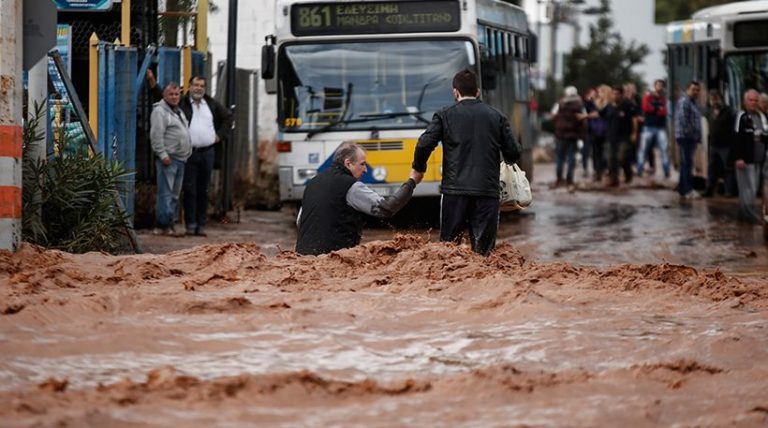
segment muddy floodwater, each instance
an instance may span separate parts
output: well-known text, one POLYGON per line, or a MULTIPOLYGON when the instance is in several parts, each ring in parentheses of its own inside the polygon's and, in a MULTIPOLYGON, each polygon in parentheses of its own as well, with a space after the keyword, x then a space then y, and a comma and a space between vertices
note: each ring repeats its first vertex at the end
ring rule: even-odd
POLYGON ((169 253, 117 256, 98 254, 73 255, 25 245, 17 254, 0 253, 0 426, 717 426, 766 426, 768 419, 768 257, 760 228, 735 224, 734 200, 696 201, 681 206, 673 192, 637 188, 614 191, 540 191, 534 206, 523 215, 504 216, 497 251, 485 259, 460 246, 435 242, 437 232, 422 228, 395 233, 386 228, 367 230, 362 246, 317 257, 300 257, 290 251, 295 235, 290 212, 245 215, 240 225, 214 226, 209 239, 143 237, 148 249, 169 253))

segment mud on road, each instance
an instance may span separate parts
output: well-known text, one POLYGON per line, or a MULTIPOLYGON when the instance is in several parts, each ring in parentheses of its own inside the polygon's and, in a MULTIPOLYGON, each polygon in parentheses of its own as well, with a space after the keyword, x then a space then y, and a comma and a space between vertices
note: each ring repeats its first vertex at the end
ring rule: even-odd
POLYGON ((299 257, 293 253, 246 243, 209 244, 159 255, 113 256, 98 254, 72 255, 25 245, 17 254, 0 253, 0 418, 4 426, 54 425, 81 426, 239 426, 382 426, 447 424, 453 426, 650 426, 754 426, 768 423, 768 286, 764 275, 731 275, 718 269, 696 268, 674 263, 624 264, 590 267, 532 257, 505 242, 488 258, 479 257, 465 247, 427 241, 423 235, 401 235, 319 257, 299 257))

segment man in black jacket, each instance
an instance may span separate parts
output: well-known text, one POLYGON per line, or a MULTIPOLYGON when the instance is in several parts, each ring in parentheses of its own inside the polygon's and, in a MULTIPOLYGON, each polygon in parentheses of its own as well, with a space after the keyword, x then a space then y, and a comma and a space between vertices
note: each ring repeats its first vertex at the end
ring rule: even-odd
POLYGON ((453 81, 453 93, 456 103, 437 112, 425 131, 420 137, 414 153, 413 172, 421 178, 426 170, 428 158, 439 142, 443 144, 443 153, 441 194, 441 240, 459 243, 464 232, 468 227, 472 250, 480 254, 487 255, 494 249, 499 219, 500 195, 499 175, 500 169, 500 152, 506 162, 511 164, 520 160, 521 148, 514 138, 509 121, 503 114, 478 99, 480 93, 475 73, 470 70, 462 70, 455 75, 453 81))
POLYGON ((725 182, 725 194, 736 194, 731 190, 735 188, 735 179, 733 171, 732 152, 734 122, 734 114, 730 107, 724 104, 722 97, 718 91, 713 89, 709 93, 709 103, 706 115, 709 125, 708 143, 709 153, 707 186, 702 196, 710 197, 715 194, 719 178, 723 178, 725 182))
POLYGON ((755 199, 762 165, 765 159, 766 145, 768 138, 768 119, 759 110, 759 93, 753 89, 744 92, 743 99, 744 109, 738 113, 735 122, 735 141, 733 157, 735 161, 736 175, 738 186, 740 204, 739 219, 745 222, 756 224, 764 224, 764 219, 755 206, 755 199))
POLYGON ((599 112, 600 116, 606 120, 607 126, 606 138, 609 143, 609 167, 610 185, 615 187, 619 186, 619 168, 623 169, 626 183, 631 183, 633 176, 632 165, 635 152, 634 146, 637 142, 638 128, 638 113, 634 103, 624 97, 624 88, 620 85, 612 87, 612 103, 608 104, 599 112))
POLYGON ((367 167, 365 151, 355 143, 345 142, 338 147, 334 154, 331 167, 317 175, 307 183, 302 202, 302 207, 297 217, 298 233, 296 252, 305 255, 317 255, 355 246, 360 243, 365 214, 380 217, 390 217, 397 213, 411 198, 414 188, 422 179, 416 174, 412 173, 410 178, 392 195, 385 197, 380 196, 359 180, 366 171, 367 167))
POLYGON ((206 79, 201 76, 195 76, 190 79, 190 89, 180 102, 180 107, 184 112, 189 121, 189 129, 193 151, 192 155, 186 162, 183 186, 184 198, 184 215, 187 235, 205 236, 205 226, 207 222, 208 196, 208 190, 215 157, 215 145, 224 141, 232 125, 232 115, 228 109, 206 94, 206 79))

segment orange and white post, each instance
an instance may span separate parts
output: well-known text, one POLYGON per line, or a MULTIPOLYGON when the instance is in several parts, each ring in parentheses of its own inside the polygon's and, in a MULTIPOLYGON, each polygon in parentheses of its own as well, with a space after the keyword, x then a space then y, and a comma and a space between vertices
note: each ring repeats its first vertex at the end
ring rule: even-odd
POLYGON ((16 251, 21 243, 22 200, 22 78, 22 0, 2 0, 0 10, 0 249, 16 251))

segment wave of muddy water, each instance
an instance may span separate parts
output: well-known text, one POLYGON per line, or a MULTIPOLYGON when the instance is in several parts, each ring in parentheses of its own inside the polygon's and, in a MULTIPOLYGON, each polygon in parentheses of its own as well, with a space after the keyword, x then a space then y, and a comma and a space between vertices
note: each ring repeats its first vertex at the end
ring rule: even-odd
POLYGON ((345 425, 374 426, 447 424, 455 426, 619 425, 750 426, 768 423, 768 281, 759 276, 733 278, 717 270, 698 270, 680 265, 624 265, 595 268, 531 261, 505 243, 489 259, 476 256, 465 247, 429 242, 414 236, 398 236, 320 257, 300 257, 286 251, 270 258, 252 244, 207 245, 168 254, 114 257, 100 254, 73 255, 26 246, 16 254, 0 253, 0 419, 3 426, 54 425, 126 426, 130 425, 241 426, 263 425, 308 426, 345 425))

